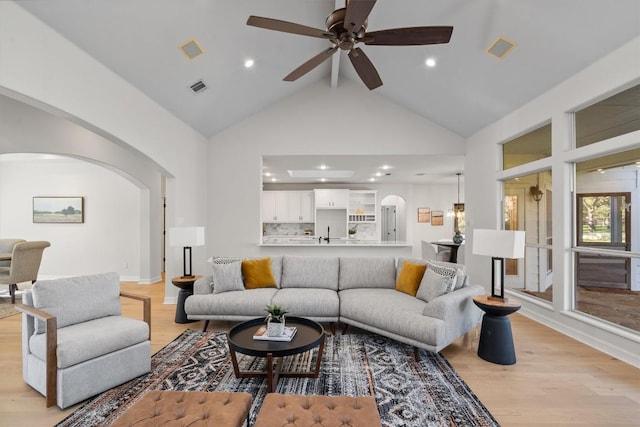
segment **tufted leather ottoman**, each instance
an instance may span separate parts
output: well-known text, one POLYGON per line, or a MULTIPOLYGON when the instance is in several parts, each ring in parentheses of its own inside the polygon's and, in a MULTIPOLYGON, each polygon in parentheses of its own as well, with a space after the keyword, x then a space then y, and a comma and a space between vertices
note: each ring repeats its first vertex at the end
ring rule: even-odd
POLYGON ((208 392, 166 391, 154 390, 146 394, 110 425, 113 426, 134 426, 138 427, 163 425, 199 427, 241 427, 248 418, 252 398, 249 393, 239 392, 208 392))
POLYGON ((380 419, 374 397, 330 396, 313 395, 309 396, 269 393, 266 397, 253 427, 362 427, 372 427, 381 426, 380 419))

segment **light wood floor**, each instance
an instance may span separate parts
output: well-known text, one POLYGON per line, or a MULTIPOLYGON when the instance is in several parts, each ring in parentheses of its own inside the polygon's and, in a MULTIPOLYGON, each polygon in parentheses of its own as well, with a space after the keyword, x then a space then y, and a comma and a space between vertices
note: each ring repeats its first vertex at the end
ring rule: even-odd
MULTIPOLYGON (((516 365, 504 366, 488 363, 477 357, 477 342, 470 348, 465 348, 458 342, 448 347, 442 353, 502 426, 640 426, 640 370, 610 357, 524 317, 517 313, 511 316, 518 361, 516 365)), ((0 319, 0 426, 52 426, 79 406, 62 411, 56 407, 46 409, 44 398, 24 383, 21 374, 21 315, 0 319)), ((202 323, 174 324, 175 305, 163 305, 164 283, 149 285, 123 283, 123 289, 152 296, 152 345, 154 353, 187 328, 200 330, 202 323)), ((138 302, 123 300, 124 315, 141 318, 141 308, 138 302)), ((221 322, 212 326, 223 330, 230 325, 221 322)))

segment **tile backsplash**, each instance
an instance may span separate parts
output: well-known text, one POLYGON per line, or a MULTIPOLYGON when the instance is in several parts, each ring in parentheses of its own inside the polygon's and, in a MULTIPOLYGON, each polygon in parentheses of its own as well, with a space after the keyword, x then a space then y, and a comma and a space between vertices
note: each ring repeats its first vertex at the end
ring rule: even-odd
POLYGON ((314 235, 314 223, 263 223, 263 236, 295 236, 314 235))

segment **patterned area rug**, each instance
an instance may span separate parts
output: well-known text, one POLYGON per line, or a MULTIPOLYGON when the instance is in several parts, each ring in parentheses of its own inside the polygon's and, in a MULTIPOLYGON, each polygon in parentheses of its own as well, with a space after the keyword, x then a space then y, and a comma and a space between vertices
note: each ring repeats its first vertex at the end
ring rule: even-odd
MULTIPOLYGON (((438 354, 420 351, 421 361, 415 363, 412 347, 375 335, 349 334, 327 336, 319 378, 280 378, 276 392, 291 394, 305 394, 375 396, 384 427, 499 426, 496 421, 444 358, 438 354)), ((236 379, 229 359, 225 333, 199 332, 188 330, 153 356, 151 372, 95 397, 57 425, 66 427, 79 426, 108 425, 149 390, 248 391, 254 398, 250 414, 250 425, 252 425, 266 394, 266 380, 256 378, 236 379)), ((285 369, 309 369, 316 359, 317 350, 303 354, 285 358, 285 369)), ((266 360, 238 354, 240 367, 246 369, 256 369, 264 366, 266 360)))

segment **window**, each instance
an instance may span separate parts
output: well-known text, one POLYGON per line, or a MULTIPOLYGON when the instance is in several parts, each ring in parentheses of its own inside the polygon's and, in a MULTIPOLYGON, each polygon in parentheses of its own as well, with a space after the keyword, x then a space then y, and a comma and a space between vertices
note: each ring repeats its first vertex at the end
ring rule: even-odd
POLYGON ((635 131, 640 130, 640 84, 597 103, 575 113, 576 147, 581 147, 635 131))
POLYGON ((503 158, 503 170, 511 168, 537 160, 551 156, 551 123, 503 144, 502 148, 503 158))
POLYGON ((576 163, 576 192, 575 196, 576 230, 574 253, 575 270, 574 281, 574 310, 581 312, 636 331, 640 331, 639 305, 640 301, 640 235, 636 229, 640 223, 638 219, 640 164, 640 148, 576 163))
POLYGON ((552 229, 551 215, 552 211, 551 171, 546 171, 510 179, 504 182, 504 230, 524 230, 526 234, 525 259, 505 260, 505 280, 507 288, 525 293, 531 296, 552 302, 553 279, 551 259, 552 229))

